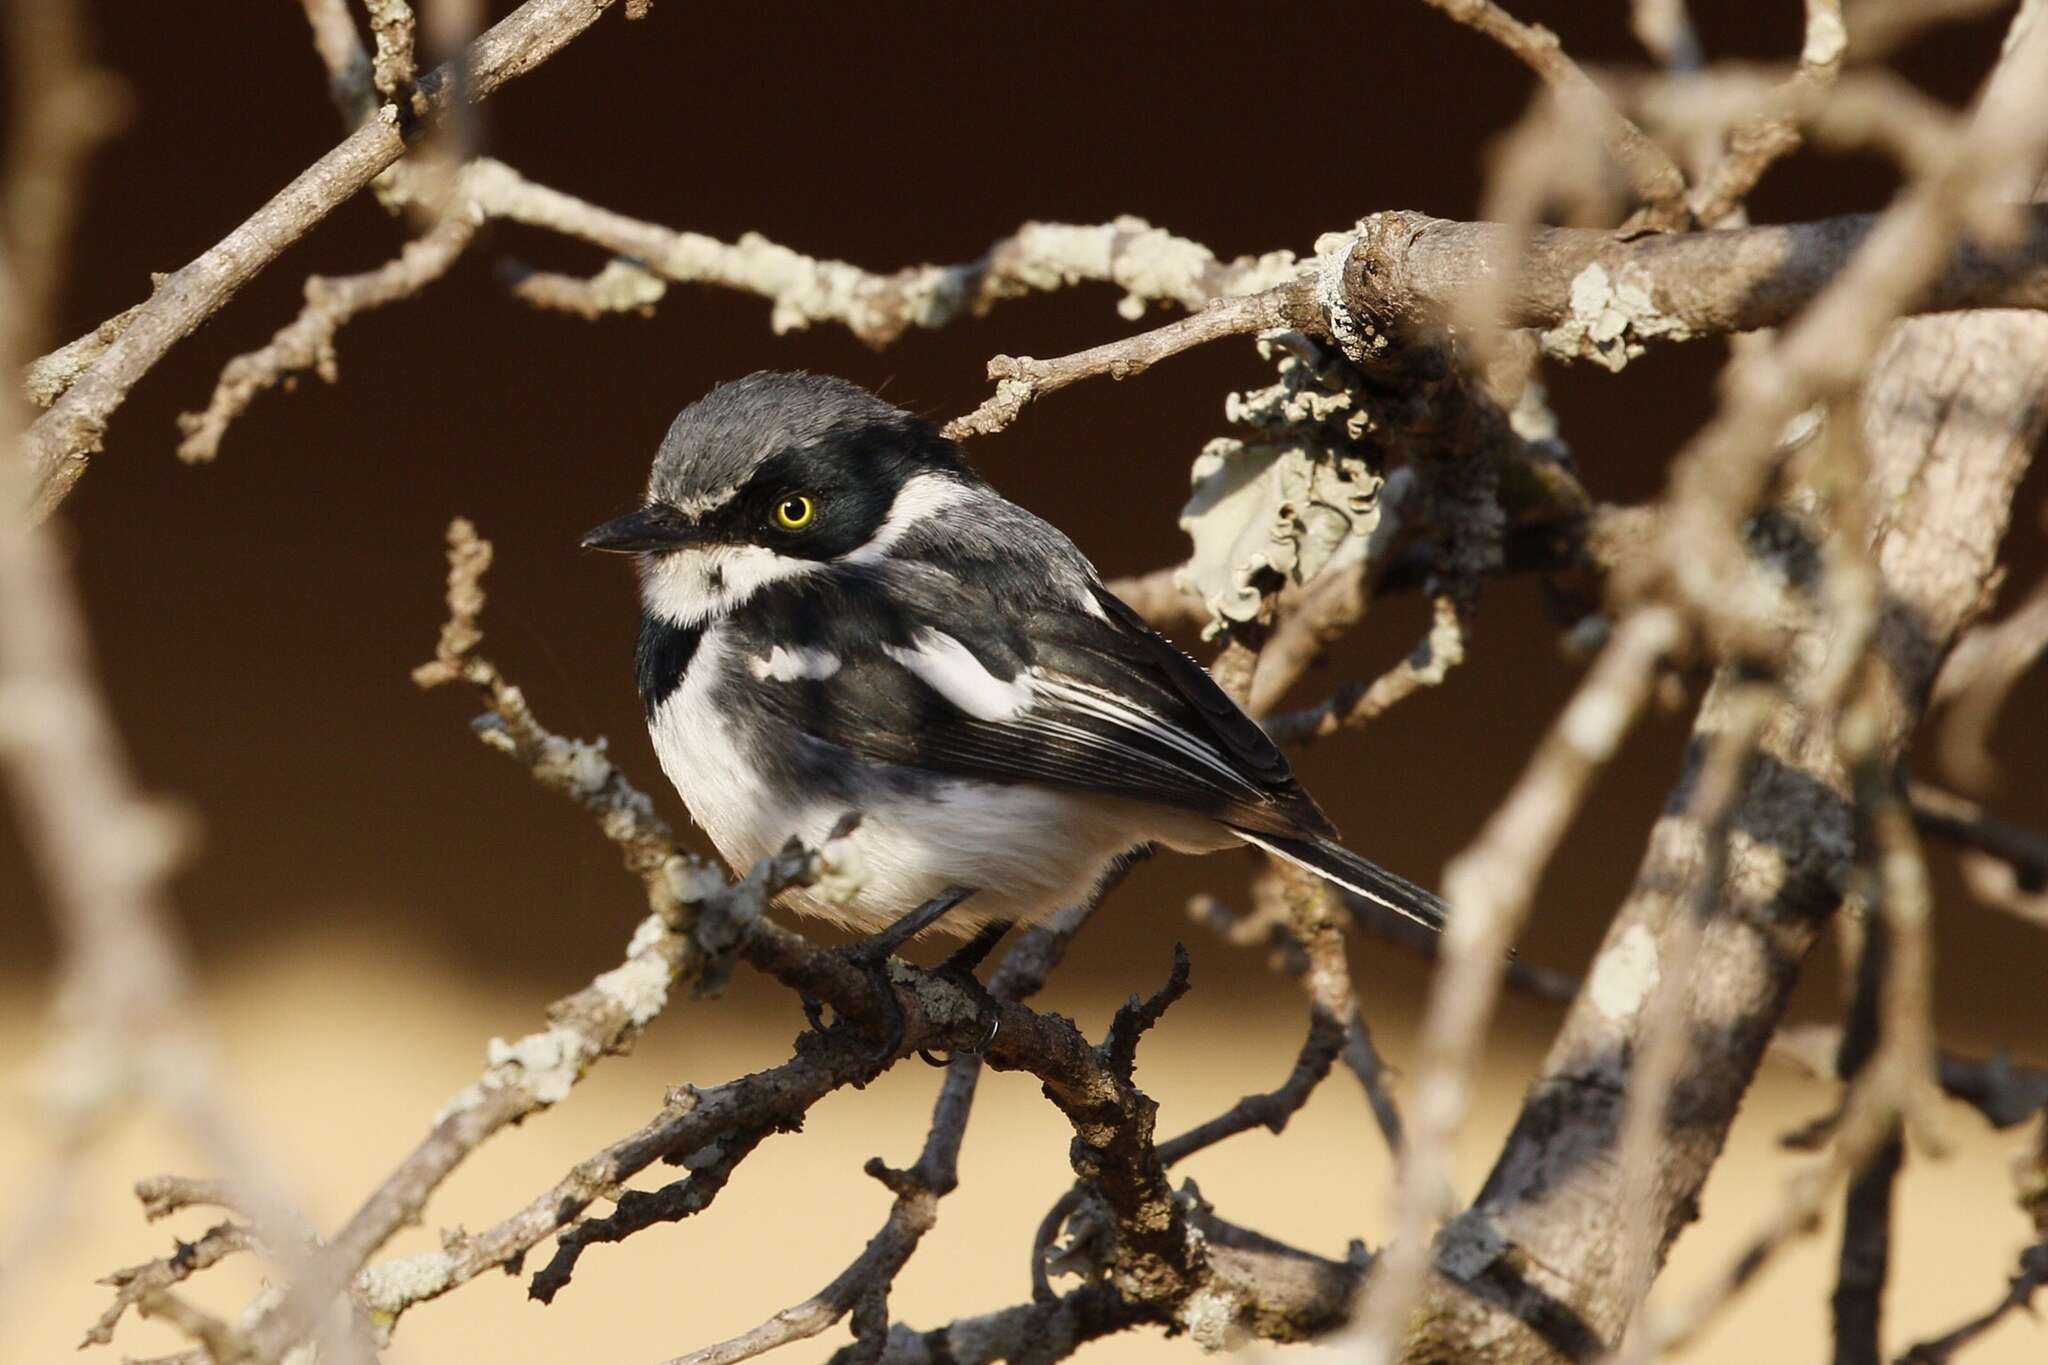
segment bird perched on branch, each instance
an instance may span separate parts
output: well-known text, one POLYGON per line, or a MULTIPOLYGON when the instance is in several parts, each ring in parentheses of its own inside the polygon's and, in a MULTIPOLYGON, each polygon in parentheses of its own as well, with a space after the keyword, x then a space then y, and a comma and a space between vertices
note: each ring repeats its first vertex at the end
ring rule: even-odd
POLYGON ((679 414, 657 453, 643 506, 589 532, 584 547, 638 555, 643 613, 637 655, 639 685, 659 761, 698 823, 737 871, 796 837, 816 848, 854 811, 850 840, 863 880, 845 903, 810 890, 788 893, 797 909, 873 932, 884 953, 932 924, 977 935, 952 963, 971 968, 1011 923, 1088 899, 1120 857, 1149 844, 1200 854, 1249 844, 1435 928, 1443 922, 1438 898, 1346 850, 1273 743, 1201 669, 1106 588, 1089 562, 1062 532, 998 494, 928 423, 841 379, 760 372, 717 388, 679 414))

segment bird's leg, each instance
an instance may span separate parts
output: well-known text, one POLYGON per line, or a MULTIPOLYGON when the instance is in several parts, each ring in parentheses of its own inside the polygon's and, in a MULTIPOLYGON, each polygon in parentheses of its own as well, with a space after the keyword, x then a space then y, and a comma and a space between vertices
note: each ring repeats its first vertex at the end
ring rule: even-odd
MULTIPOLYGON (((866 973, 882 1015, 882 1046, 876 1050, 876 1061, 880 1066, 893 1059, 903 1042, 905 1018, 887 969, 887 962, 894 951, 937 922, 973 894, 973 888, 953 887, 944 891, 894 923, 859 942, 839 950, 845 958, 866 973)), ((805 1014, 815 1030, 823 1033, 821 1012, 815 999, 804 999, 805 1014)))
MULTIPOLYGON (((976 970, 1013 926, 1013 921, 999 920, 983 926, 973 937, 947 957, 936 970, 935 974, 949 981, 976 1003, 978 1020, 984 1024, 983 1036, 970 1051, 975 1054, 983 1053, 994 1040, 1000 1017, 1000 1005, 975 975, 976 970)), ((937 1055, 929 1049, 919 1049, 919 1056, 930 1066, 941 1067, 950 1064, 953 1054, 937 1055)))

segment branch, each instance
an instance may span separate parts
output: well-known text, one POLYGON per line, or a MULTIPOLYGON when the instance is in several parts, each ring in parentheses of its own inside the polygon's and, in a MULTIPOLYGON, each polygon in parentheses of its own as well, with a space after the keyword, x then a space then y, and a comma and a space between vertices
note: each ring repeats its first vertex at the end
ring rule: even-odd
MULTIPOLYGON (((1061 1360, 1090 1341, 1148 1322, 1185 1330, 1204 1349, 1221 1350, 1235 1344, 1234 1329, 1241 1326, 1260 1339, 1285 1343, 1310 1340, 1340 1327, 1369 1265, 1361 1247, 1345 1263, 1326 1260, 1232 1225, 1197 1203, 1189 1222, 1208 1247, 1212 1276, 1204 1292, 1208 1311, 1177 1322, 1162 1318, 1156 1309, 1132 1303, 1107 1281, 1094 1281, 1049 1302, 1034 1302, 956 1321, 922 1333, 900 1323, 890 1329, 879 1358, 881 1365, 984 1365, 984 1361, 1061 1360)), ((834 1355, 832 1365, 852 1365, 856 1358, 850 1349, 834 1355)))
MULTIPOLYGON (((1468 1106, 1472 1070, 1483 1029, 1494 1008, 1508 952, 1531 903, 1537 880, 1596 774, 1604 767, 1647 700, 1655 667, 1680 639, 1675 616, 1653 607, 1624 622, 1478 839, 1446 869, 1444 885, 1448 907, 1444 962, 1435 977, 1423 1023, 1421 1064, 1415 1087, 1416 1115, 1401 1162, 1398 1233, 1367 1289, 1358 1325, 1382 1357, 1407 1322, 1429 1265, 1429 1227, 1451 1188, 1453 1143, 1468 1106)), ((1459 1229, 1447 1231, 1439 1259, 1452 1256, 1459 1229)))
POLYGON ((1849 40, 1838 0, 1806 0, 1805 35, 1796 72, 1775 92, 1767 108, 1738 123, 1729 133, 1727 150, 1692 196, 1692 211, 1699 222, 1716 226, 1736 214, 1749 194, 1773 165, 1797 151, 1802 143, 1800 123, 1802 113, 1819 103, 1838 78, 1849 40))
MULTIPOLYGON (((1611 1155, 1618 1137, 1650 987, 1664 970, 1677 907, 1697 896, 1702 865, 1692 841, 1668 818, 1660 822, 1635 882, 1477 1203, 1451 1227, 1434 1260, 1445 1281, 1430 1290, 1414 1347, 1488 1342, 1479 1365, 1532 1361, 1569 1343, 1592 1351, 1617 1338, 1636 1307, 1605 1271, 1612 1241, 1587 1220, 1624 1200, 1611 1155)), ((1884 494, 1886 514, 1870 551, 1885 605, 1875 638, 1886 692, 1875 749, 1895 762, 1948 647, 1980 610, 2019 478, 2039 436, 2042 375, 2048 374, 2048 327, 2035 317, 1997 312, 1895 327, 1865 381, 1860 436, 1870 452, 1872 490, 1939 485, 1955 495, 1897 503, 1884 494), (1961 384, 1976 405, 1967 432, 1939 418, 1961 384)), ((1671 1239, 1685 1220, 1785 1002, 1802 956, 1836 905, 1855 839, 1830 721, 1789 704, 1766 720, 1758 762, 1738 799, 1734 826, 1744 832, 1692 971, 1705 1026, 1684 1029, 1683 1084, 1672 1105, 1686 1120, 1665 1134, 1654 1200, 1631 1214, 1671 1239)), ((1834 622, 1793 615, 1786 657, 1824 657, 1834 622)), ((1713 686, 1702 709, 1703 728, 1719 724, 1733 678, 1713 686)), ((1698 745, 1683 781, 1696 780, 1698 745)))
MULTIPOLYGON (((935 1224, 937 1202, 956 1187, 958 1155, 982 1066, 981 1057, 964 1053, 950 1062, 923 1151, 916 1165, 902 1171, 884 1167, 878 1159, 868 1162, 867 1173, 886 1184, 897 1197, 884 1226, 849 1267, 812 1298, 782 1311, 749 1332, 678 1358, 669 1365, 729 1365, 824 1330, 871 1296, 885 1302, 895 1279, 927 1231, 935 1224)), ((1065 911, 1046 926, 1035 928, 1006 955, 991 981, 990 994, 998 1000, 1023 1001, 1038 992, 1068 943, 1100 903, 1099 895, 1094 903, 1065 911)), ((888 1329, 885 1311, 879 1329, 888 1329)))
POLYGON ((2002 1321, 2009 1313, 2022 1310, 2031 1311, 2033 1297, 2044 1287, 2048 1287, 2048 1242, 2041 1242, 2021 1252, 2017 1270, 2009 1282, 2006 1294, 1985 1313, 1936 1338, 1916 1344, 1898 1358, 1898 1365, 1948 1365, 1958 1351, 2002 1321))
POLYGON ((233 1223, 220 1223, 192 1242, 179 1241, 172 1255, 113 1272, 98 1282, 116 1289, 115 1300, 87 1331, 79 1347, 110 1344, 119 1321, 129 1308, 144 1304, 151 1298, 235 1253, 257 1249, 258 1245, 248 1229, 233 1223))
MULTIPOLYGON (((1936 1059, 1936 1074, 1943 1094, 1972 1108, 1997 1130, 2010 1129, 2048 1110, 2048 1069, 2019 1065, 2002 1052, 1988 1058, 1974 1058, 1943 1050, 1936 1059)), ((1843 1052, 1843 1030, 1837 1025, 1793 1025, 1779 1030, 1770 1045, 1772 1054, 1795 1062, 1813 1076, 1834 1079, 1839 1075, 1837 1060, 1843 1052)))
MULTIPOLYGON (((302 236, 404 155, 407 143, 394 119, 377 118, 364 123, 214 246, 164 280, 123 331, 24 435, 24 452, 32 473, 34 515, 44 518, 65 498, 101 445, 107 422, 134 386, 166 353, 302 236)), ((422 77, 417 86, 429 114, 446 113, 458 68, 467 97, 480 100, 541 64, 595 22, 614 0, 529 0, 478 38, 462 58, 422 77)))
POLYGON ((214 458, 228 426, 243 413, 258 394, 309 368, 330 384, 339 378, 333 340, 338 330, 357 315, 410 297, 444 275, 473 240, 480 222, 459 205, 426 232, 406 245, 397 258, 371 271, 345 277, 310 276, 304 286, 306 303, 296 320, 278 332, 267 346, 229 361, 204 412, 179 416, 183 438, 177 450, 180 458, 196 463, 214 458))
MULTIPOLYGON (((1800 224, 1627 237, 1603 230, 1536 227, 1517 232, 1497 224, 1451 222, 1408 211, 1390 211, 1361 220, 1342 271, 1342 305, 1374 329, 1427 326, 1449 316, 1459 299, 1487 278, 1509 278, 1513 285, 1501 302, 1500 325, 1538 328, 1546 355, 1619 369, 1650 346, 1783 325, 1833 283, 1876 227, 1879 215, 1847 215, 1800 224)), ((1912 289, 1904 311, 1924 313, 1991 307, 2048 308, 2048 204, 2015 208, 2019 223, 2010 242, 1995 247, 1966 240, 1933 269, 1926 285, 1912 289)))
POLYGON ((1220 299, 1193 315, 1137 335, 1050 360, 999 355, 988 361, 988 378, 998 381, 997 392, 973 411, 946 424, 944 435, 955 440, 997 433, 1014 421, 1028 402, 1081 380, 1106 374, 1120 380, 1137 375, 1162 360, 1199 345, 1226 337, 1270 330, 1316 325, 1309 290, 1305 284, 1292 283, 1251 295, 1220 299))

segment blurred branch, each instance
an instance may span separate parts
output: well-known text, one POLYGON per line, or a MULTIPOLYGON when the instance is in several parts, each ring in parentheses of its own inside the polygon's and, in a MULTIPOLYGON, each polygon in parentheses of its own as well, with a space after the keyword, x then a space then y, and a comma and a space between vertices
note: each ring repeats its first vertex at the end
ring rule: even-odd
POLYGON ((1959 643, 1935 681, 1935 705, 1946 708, 1937 748, 1945 771, 1956 781, 1979 793, 1991 787, 1999 772, 1990 752, 1990 740, 2013 689, 2048 649, 2048 582, 2043 582, 2018 607, 2001 620, 1976 628, 1959 643))
MULTIPOLYGON (((189 819, 168 804, 141 796, 92 660, 84 611, 57 535, 32 523, 26 411, 11 390, 0 403, 0 650, 0 774, 15 808, 28 856, 46 891, 56 937, 53 1038, 40 1062, 36 1099, 53 1132, 49 1157, 18 1200, 0 1252, 0 1294, 17 1293, 68 1232, 64 1207, 82 1152, 137 1101, 161 1106, 189 1140, 233 1172, 238 1199, 263 1231, 288 1225, 289 1205, 219 1092, 217 1060, 192 1006, 190 978, 165 883, 191 841, 189 819)), ((78 6, 65 0, 13 0, 6 10, 12 113, 5 182, 0 184, 0 359, 19 367, 42 341, 51 305, 65 278, 70 233, 88 158, 119 119, 126 93, 90 56, 78 6)), ((335 1358, 353 1361, 347 1340, 332 1338, 335 1358)))
POLYGON ((2048 1286, 2048 1241, 2029 1246, 2021 1253, 2017 1269, 2003 1298, 1983 1314, 1936 1338, 1916 1344, 1898 1358, 1898 1365, 1948 1365, 1958 1351, 1995 1326, 2014 1311, 2032 1312, 2032 1300, 2041 1289, 2048 1286))
POLYGON ((1962 848, 1965 879, 1973 893, 1990 904, 2040 924, 2048 925, 2048 835, 2012 824, 1989 814, 1972 801, 1917 781, 1908 787, 1914 820, 1922 831, 1962 848))
MULTIPOLYGON (((1381 1260, 1357 1316, 1369 1359, 1388 1359, 1424 1285, 1430 1254, 1429 1228, 1452 1186, 1452 1147, 1470 1102, 1471 1073, 1484 1026, 1492 1014, 1509 951, 1532 900, 1537 879, 1590 787, 1647 701, 1654 669, 1681 638, 1671 613, 1649 608, 1625 621, 1476 841, 1447 867, 1444 884, 1449 909, 1444 960, 1435 978, 1423 1024, 1421 1063, 1415 1085, 1415 1118, 1402 1156, 1398 1236, 1381 1260)), ((1482 1231, 1459 1224, 1448 1230, 1437 1252, 1439 1261, 1456 1260, 1455 1243, 1461 1235, 1480 1236, 1482 1231)))
MULTIPOLYGON (((1623 1198, 1610 1160, 1631 1083, 1649 991, 1666 966, 1676 907, 1699 895, 1700 860, 1668 816, 1654 832, 1648 856, 1477 1204, 1455 1221, 1434 1255, 1445 1282, 1429 1292, 1421 1342, 1493 1342, 1481 1362, 1532 1361, 1553 1350, 1596 1350, 1616 1337, 1636 1307, 1620 1282, 1589 1267, 1588 1256, 1606 1255, 1606 1239, 1587 1235, 1582 1215, 1623 1198)), ((1887 510, 1871 553, 1883 603, 1871 676, 1882 688, 1869 721, 1878 728, 1865 750, 1894 764, 1948 646, 1979 611, 2011 510, 2011 493, 2037 438, 2048 334, 2033 317, 2009 313, 1915 322, 1892 330, 1865 382, 1860 437, 1870 450, 1870 496, 1887 510), (1964 381, 1976 406, 1966 431, 1938 417, 1964 381), (1956 497, 1898 502, 1887 491, 1930 481, 1961 490, 1956 497)), ((1631 1212, 1669 1241, 1685 1219, 1779 1014, 1803 952, 1834 907, 1855 837, 1831 725, 1800 707, 1798 682, 1765 724, 1757 765, 1738 798, 1734 827, 1744 832, 1698 949, 1695 980, 1715 983, 1710 1028, 1688 1027, 1673 1106, 1687 1120, 1666 1133, 1654 1201, 1631 1212)), ((1760 1259, 1824 1200, 1827 1188, 1864 1164, 1900 1113, 1902 1079, 1888 1066, 1850 1104, 1826 1178, 1800 1190, 1757 1244, 1760 1259)), ((1834 620, 1808 612, 1781 617, 1772 657, 1826 661, 1809 642, 1832 635, 1834 620)), ((1709 691, 1700 731, 1718 728, 1730 699, 1725 681, 1709 691)), ((1677 1338, 1694 1310, 1658 1318, 1677 1338)), ((1764 551, 1801 542, 1763 537, 1764 551)), ((1696 782, 1699 746, 1682 782, 1696 782)))
POLYGON ((1692 196, 1692 209, 1697 221, 1710 226, 1721 224, 1739 210, 1747 196, 1773 165, 1798 150, 1802 142, 1799 111, 1821 102, 1838 77, 1849 41, 1843 20, 1841 0, 1807 0, 1804 40, 1796 72, 1771 96, 1770 107, 1746 118, 1729 131, 1727 150, 1692 196))
MULTIPOLYGON (((1995 1129, 2010 1129, 2048 1110, 2048 1069, 2019 1065, 2002 1053, 1989 1058, 1975 1058, 1944 1051, 1937 1057, 1936 1074, 1943 1094, 1974 1109, 1995 1129)), ((1833 1079, 1839 1075, 1837 1060, 1843 1054, 1844 1032, 1839 1025, 1809 1024, 1782 1028, 1771 1042, 1771 1054, 1791 1060, 1813 1076, 1833 1079)))
POLYGON ((1657 231, 1681 227, 1686 223, 1685 177, 1668 155, 1613 105, 1611 101, 1564 50, 1556 35, 1539 25, 1523 24, 1490 0, 1424 0, 1434 9, 1494 40, 1543 80, 1558 100, 1601 130, 1609 149, 1643 205, 1641 225, 1657 231))

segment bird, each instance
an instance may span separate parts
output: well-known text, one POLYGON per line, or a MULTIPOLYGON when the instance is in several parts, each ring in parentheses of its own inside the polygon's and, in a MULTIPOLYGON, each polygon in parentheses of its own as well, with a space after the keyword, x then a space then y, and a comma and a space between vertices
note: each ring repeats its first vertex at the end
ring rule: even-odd
POLYGON ((1001 494, 927 421, 842 378, 767 370, 719 385, 680 412, 659 444, 642 504, 586 533, 582 546, 637 558, 641 615, 635 658, 639 692, 657 759, 697 823, 737 873, 796 839, 814 848, 837 836, 860 871, 854 891, 793 887, 786 904, 864 934, 885 952, 930 928, 971 937, 947 965, 971 970, 1010 926, 1089 899, 1121 861, 1152 846, 1197 854, 1250 846, 1433 928, 1442 927, 1445 907, 1433 894, 1349 851, 1270 738, 1202 668, 1114 593, 1066 534, 1001 494))

